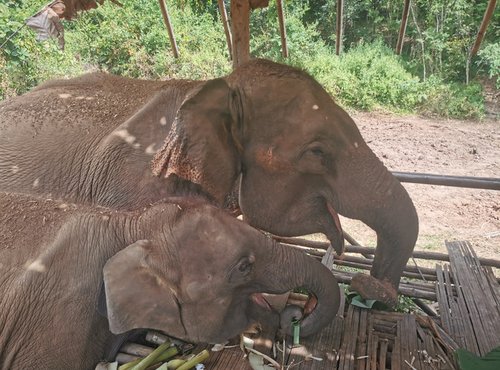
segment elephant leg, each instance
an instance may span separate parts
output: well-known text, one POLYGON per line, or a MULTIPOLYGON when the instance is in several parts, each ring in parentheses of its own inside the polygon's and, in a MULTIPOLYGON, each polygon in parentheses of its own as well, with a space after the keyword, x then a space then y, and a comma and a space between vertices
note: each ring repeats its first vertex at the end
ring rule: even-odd
POLYGON ((409 258, 412 252, 412 248, 400 248, 395 252, 390 246, 395 243, 389 243, 381 237, 379 237, 373 265, 371 271, 370 276, 361 273, 356 275, 351 282, 351 287, 359 293, 364 299, 375 299, 386 304, 388 307, 393 307, 398 303, 397 294, 397 290, 399 285, 400 277, 409 258))
POLYGON ((384 303, 389 307, 395 307, 398 301, 397 292, 388 280, 380 280, 372 276, 358 272, 353 278, 351 282, 351 288, 360 294, 365 299, 373 299, 384 303))

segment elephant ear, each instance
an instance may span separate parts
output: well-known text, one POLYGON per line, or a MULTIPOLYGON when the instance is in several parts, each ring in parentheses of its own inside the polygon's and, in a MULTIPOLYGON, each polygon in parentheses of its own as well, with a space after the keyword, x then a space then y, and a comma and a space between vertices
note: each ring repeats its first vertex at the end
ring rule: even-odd
POLYGON ((225 204, 228 196, 231 192, 240 172, 240 159, 241 145, 239 140, 241 125, 241 102, 240 95, 229 87, 223 79, 216 79, 207 82, 197 91, 192 94, 184 101, 179 110, 170 131, 162 148, 156 155, 153 161, 153 174, 167 177, 173 174, 183 179, 197 184, 216 201, 221 205, 225 204))
POLYGON ((174 285, 168 277, 168 267, 165 265, 165 271, 161 273, 152 266, 151 260, 165 260, 154 255, 154 246, 150 241, 141 240, 127 247, 110 258, 105 265, 103 271, 105 290, 107 314, 110 330, 113 334, 120 334, 133 329, 144 328, 152 328, 162 330, 168 329, 171 334, 182 338, 187 336, 181 320, 180 305, 176 297, 176 290, 174 285))

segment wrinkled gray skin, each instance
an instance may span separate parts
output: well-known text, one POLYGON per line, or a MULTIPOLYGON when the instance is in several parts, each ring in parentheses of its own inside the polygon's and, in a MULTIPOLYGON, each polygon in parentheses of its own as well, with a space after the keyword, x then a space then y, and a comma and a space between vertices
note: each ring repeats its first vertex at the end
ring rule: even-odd
MULTIPOLYGON (((233 189, 238 192, 238 203, 247 223, 280 236, 294 236, 318 232, 326 234, 337 252, 342 252, 343 240, 337 213, 362 221, 376 231, 378 238, 376 254, 371 275, 387 286, 387 293, 393 297, 403 269, 414 247, 418 231, 418 220, 414 206, 405 190, 368 147, 353 121, 310 76, 293 68, 263 60, 255 60, 235 70, 229 77, 203 82, 175 81, 160 82, 125 79, 103 74, 93 74, 70 80, 50 82, 25 95, 0 104, 0 189, 61 197, 76 202, 98 204, 115 208, 136 209, 169 195, 196 192, 202 194, 219 206, 230 206, 233 189)), ((368 292, 375 290, 363 283, 368 292)))
POLYGON ((197 342, 220 342, 240 333, 252 322, 268 312, 262 306, 262 292, 282 293, 298 286, 305 286, 319 298, 317 307, 302 323, 306 336, 330 323, 339 306, 339 288, 331 273, 317 261, 294 250, 281 246, 254 229, 217 208, 197 202, 160 203, 142 211, 129 212, 59 203, 27 196, 0 193, 0 223, 0 358, 0 369, 92 369, 104 355, 112 335, 138 328, 151 328, 166 331, 170 335, 197 342), (108 321, 96 311, 103 280, 105 287, 108 321))

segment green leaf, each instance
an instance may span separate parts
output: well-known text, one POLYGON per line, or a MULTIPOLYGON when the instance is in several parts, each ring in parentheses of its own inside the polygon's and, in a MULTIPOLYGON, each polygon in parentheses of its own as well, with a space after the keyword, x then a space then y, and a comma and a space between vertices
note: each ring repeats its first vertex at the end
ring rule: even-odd
POLYGON ((458 349, 455 353, 457 357, 460 370, 496 370, 500 369, 500 347, 497 347, 483 357, 480 357, 464 349, 458 349))
POLYGON ((365 300, 358 294, 357 294, 352 298, 351 303, 351 304, 358 307, 365 308, 369 309, 372 308, 377 301, 372 299, 365 300))

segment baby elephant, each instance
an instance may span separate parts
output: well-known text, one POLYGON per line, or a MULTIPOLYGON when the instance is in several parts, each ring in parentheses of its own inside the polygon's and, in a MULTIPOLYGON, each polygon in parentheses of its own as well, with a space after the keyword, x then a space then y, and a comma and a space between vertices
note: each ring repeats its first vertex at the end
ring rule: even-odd
POLYGON ((68 204, 20 195, 0 193, 0 353, 0 369, 90 369, 103 358, 115 335, 139 328, 158 329, 178 338, 198 342, 220 342, 238 334, 257 318, 268 305, 260 293, 282 293, 296 287, 305 287, 316 295, 318 302, 313 312, 302 320, 302 333, 308 335, 327 325, 337 311, 339 300, 339 288, 331 273, 318 262, 300 252, 281 246, 254 229, 221 210, 195 200, 176 200, 155 205, 141 211, 128 212, 68 204), (101 299, 105 304, 107 318, 97 312, 101 299))

